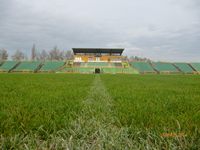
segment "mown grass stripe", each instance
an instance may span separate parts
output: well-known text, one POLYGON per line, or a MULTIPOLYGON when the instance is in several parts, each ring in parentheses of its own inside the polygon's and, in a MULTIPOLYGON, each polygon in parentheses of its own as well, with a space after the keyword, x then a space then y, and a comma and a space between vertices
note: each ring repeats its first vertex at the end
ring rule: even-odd
POLYGON ((115 125, 115 118, 113 115, 113 101, 111 97, 103 84, 99 75, 97 75, 91 88, 89 94, 87 98, 84 102, 84 106, 82 112, 82 113, 78 119, 72 124, 72 133, 71 140, 69 144, 71 148, 76 147, 76 149, 78 144, 80 149, 111 149, 115 148, 119 149, 124 148, 128 148, 131 144, 132 143, 128 137, 128 132, 127 128, 120 128, 115 125))

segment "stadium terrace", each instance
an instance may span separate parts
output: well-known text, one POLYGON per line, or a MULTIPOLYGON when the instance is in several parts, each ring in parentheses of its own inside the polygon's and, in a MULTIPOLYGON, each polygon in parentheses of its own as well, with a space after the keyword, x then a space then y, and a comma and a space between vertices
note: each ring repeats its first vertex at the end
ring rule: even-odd
POLYGON ((61 61, 8 61, 0 62, 0 72, 9 73, 17 72, 22 73, 28 72, 31 73, 74 73, 93 74, 93 73, 100 74, 98 73, 107 74, 200 74, 200 63, 193 63, 179 62, 175 63, 165 62, 128 62, 125 56, 123 56, 124 49, 120 48, 72 48, 74 55, 73 60, 61 61))

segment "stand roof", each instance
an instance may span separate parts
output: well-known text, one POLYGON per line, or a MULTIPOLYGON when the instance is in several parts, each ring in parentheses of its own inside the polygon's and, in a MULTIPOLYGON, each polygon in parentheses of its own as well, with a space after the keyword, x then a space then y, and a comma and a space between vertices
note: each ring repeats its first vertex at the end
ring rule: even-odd
POLYGON ((116 54, 120 54, 121 55, 123 53, 124 49, 122 48, 74 48, 72 49, 74 53, 74 54, 81 53, 103 53, 116 54))

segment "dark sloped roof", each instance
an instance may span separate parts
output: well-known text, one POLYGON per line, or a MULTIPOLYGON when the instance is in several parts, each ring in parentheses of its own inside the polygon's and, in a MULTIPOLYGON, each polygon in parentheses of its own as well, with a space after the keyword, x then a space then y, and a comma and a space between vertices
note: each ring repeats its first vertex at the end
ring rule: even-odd
POLYGON ((77 53, 117 53, 122 54, 124 50, 123 48, 73 48, 73 52, 76 54, 77 53))

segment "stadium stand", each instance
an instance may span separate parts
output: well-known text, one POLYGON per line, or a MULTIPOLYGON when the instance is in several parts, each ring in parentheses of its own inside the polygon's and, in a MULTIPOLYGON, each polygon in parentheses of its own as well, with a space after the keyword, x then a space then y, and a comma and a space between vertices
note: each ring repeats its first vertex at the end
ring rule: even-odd
POLYGON ((84 74, 95 73, 95 68, 70 68, 66 67, 58 71, 56 72, 58 73, 79 73, 84 74))
POLYGON ((89 67, 108 67, 109 65, 109 63, 105 62, 88 62, 87 65, 89 67))
POLYGON ((75 67, 80 67, 81 66, 81 62, 74 62, 73 65, 75 67))
POLYGON ((94 73, 94 68, 78 68, 77 72, 80 73, 94 73))
POLYGON ((106 67, 122 67, 122 63, 118 63, 106 62, 75 62, 73 66, 76 67, 101 67, 99 68, 106 67))
POLYGON ((10 71, 18 65, 18 62, 16 61, 7 61, 3 63, 0 67, 0 72, 9 72, 10 71))
MULTIPOLYGON (((112 73, 110 74, 123 73, 136 74, 139 72, 130 66, 128 62, 128 61, 125 60, 126 56, 122 56, 122 54, 124 50, 123 48, 73 48, 74 58, 74 64, 72 67, 74 69, 63 69, 60 71, 69 72, 89 73, 97 73, 95 74, 104 73, 112 73)), ((66 68, 70 68, 71 67, 66 67, 66 68)))
POLYGON ((41 67, 39 71, 42 72, 50 72, 55 71, 59 69, 65 65, 65 62, 61 61, 52 61, 48 62, 45 62, 42 67, 41 67))
POLYGON ((153 62, 153 67, 160 73, 178 73, 179 71, 173 64, 169 63, 155 62, 154 64, 153 62))
POLYGON ((81 67, 86 67, 87 65, 87 63, 81 62, 81 66, 80 64, 81 67))
POLYGON ((139 74, 139 72, 133 68, 129 67, 130 68, 114 68, 108 67, 102 68, 86 67, 74 67, 72 68, 66 67, 62 69, 56 72, 59 73, 74 73, 89 74, 93 74, 97 71, 94 70, 99 69, 100 69, 100 72, 98 73, 109 74, 121 74, 119 73, 123 74, 121 73, 126 74, 139 74))
POLYGON ((102 71, 102 73, 111 74, 115 74, 116 72, 116 68, 103 68, 102 71))
POLYGON ((120 67, 122 67, 122 63, 111 63, 111 66, 120 67))
POLYGON ((137 69, 140 73, 156 73, 152 66, 148 63, 146 62, 132 62, 131 65, 132 67, 137 69))
POLYGON ((11 61, 0 62, 0 72, 47 72, 52 73, 50 72, 63 73, 93 73, 97 74, 101 73, 116 74, 137 74, 142 73, 140 74, 149 73, 167 73, 165 74, 174 73, 193 73, 200 74, 200 63, 190 63, 192 64, 184 63, 169 63, 157 62, 153 63, 143 62, 133 62, 129 63, 126 56, 123 56, 122 54, 124 50, 123 48, 73 48, 73 56, 70 60, 66 60, 66 62, 62 61, 47 61, 42 63, 38 61, 25 61, 21 62, 11 61))
POLYGON ((153 62, 153 67, 160 73, 178 73, 179 72, 175 66, 172 65, 174 64, 169 63, 155 62, 154 64, 153 62))
POLYGON ((186 63, 174 63, 174 64, 181 72, 189 74, 187 73, 191 74, 189 73, 194 73, 194 70, 186 63))
POLYGON ((116 68, 117 73, 128 74, 139 74, 139 72, 133 68, 129 67, 127 68, 116 68))
POLYGON ((23 62, 22 62, 12 71, 17 72, 33 72, 37 70, 41 63, 42 62, 36 61, 25 61, 23 62))
POLYGON ((121 74, 119 73, 124 74, 136 74, 140 73, 136 70, 130 67, 128 68, 102 68, 102 73, 111 74, 121 74))
POLYGON ((66 67, 57 72, 62 73, 76 73, 77 71, 76 70, 78 69, 74 68, 70 68, 66 67))
POLYGON ((194 69, 196 70, 194 71, 200 72, 200 63, 190 63, 190 66, 194 69))

